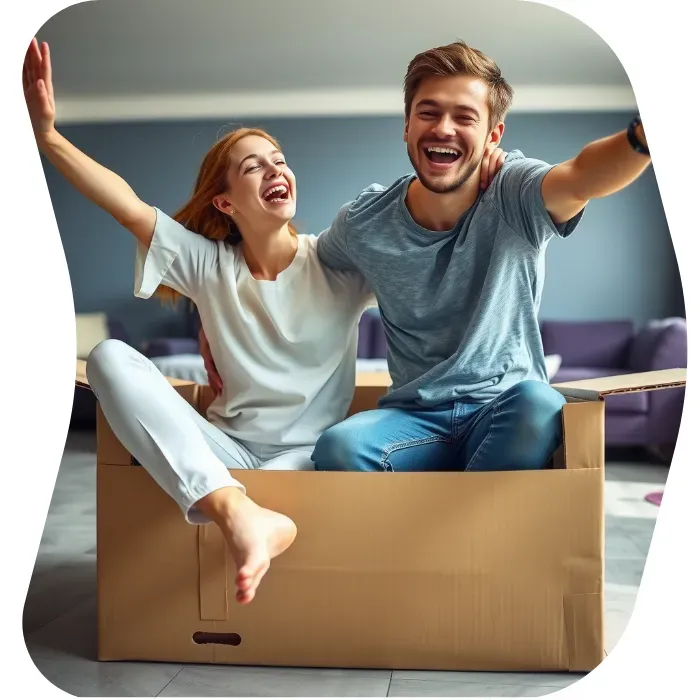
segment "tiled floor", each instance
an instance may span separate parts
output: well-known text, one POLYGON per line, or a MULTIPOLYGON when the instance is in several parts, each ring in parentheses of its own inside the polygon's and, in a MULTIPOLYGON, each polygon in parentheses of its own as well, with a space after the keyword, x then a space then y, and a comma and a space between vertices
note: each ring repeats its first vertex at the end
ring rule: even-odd
MULTIPOLYGON (((28 649, 39 670, 55 685, 74 696, 214 696, 415 696, 530 697, 546 695, 576 681, 580 676, 564 674, 470 673, 238 668, 168 664, 96 662, 95 479, 94 435, 79 433, 69 435, 28 595, 24 621, 28 649)), ((647 492, 662 489, 668 470, 664 466, 636 461, 609 461, 606 472, 606 584, 607 650, 613 648, 623 631, 632 612, 658 509, 643 500, 647 492)))

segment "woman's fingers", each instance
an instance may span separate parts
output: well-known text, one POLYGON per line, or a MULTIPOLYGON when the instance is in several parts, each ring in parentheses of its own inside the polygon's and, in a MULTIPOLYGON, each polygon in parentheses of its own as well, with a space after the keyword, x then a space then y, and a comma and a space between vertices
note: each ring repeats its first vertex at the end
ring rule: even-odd
POLYGON ((489 169, 491 153, 487 148, 484 153, 482 160, 480 174, 480 187, 485 190, 488 186, 489 182, 489 169))
POLYGON ((42 68, 42 75, 41 77, 44 81, 46 88, 47 94, 51 102, 53 103, 53 93, 52 70, 49 47, 48 43, 44 42, 41 46, 42 68))

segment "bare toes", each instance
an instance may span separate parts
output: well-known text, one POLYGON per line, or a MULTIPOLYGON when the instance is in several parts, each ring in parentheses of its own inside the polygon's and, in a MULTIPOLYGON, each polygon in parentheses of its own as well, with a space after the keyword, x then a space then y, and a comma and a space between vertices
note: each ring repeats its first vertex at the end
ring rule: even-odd
POLYGON ((253 599, 255 594, 255 590, 243 591, 239 590, 236 594, 236 600, 241 604, 246 604, 250 603, 253 599))

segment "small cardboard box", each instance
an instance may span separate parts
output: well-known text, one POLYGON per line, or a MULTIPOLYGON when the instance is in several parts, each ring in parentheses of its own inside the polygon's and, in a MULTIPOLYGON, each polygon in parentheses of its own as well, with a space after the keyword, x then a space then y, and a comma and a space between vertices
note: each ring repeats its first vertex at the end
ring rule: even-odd
MULTIPOLYGON (((235 471, 255 502, 293 517, 299 533, 292 547, 274 561, 252 604, 243 607, 234 600, 234 565, 216 525, 188 525, 178 508, 116 440, 98 407, 97 553, 98 559, 98 659, 316 667, 519 671, 590 671, 604 659, 604 396, 614 393, 663 389, 685 385, 685 368, 571 383, 555 387, 568 399, 562 411, 564 443, 551 470, 484 473, 354 473, 235 471)), ((374 407, 389 384, 388 374, 359 374, 351 413, 374 407)), ((182 396, 203 411, 212 397, 208 389, 191 383, 172 381, 182 396)), ((83 364, 78 364, 76 382, 86 387, 83 364)))

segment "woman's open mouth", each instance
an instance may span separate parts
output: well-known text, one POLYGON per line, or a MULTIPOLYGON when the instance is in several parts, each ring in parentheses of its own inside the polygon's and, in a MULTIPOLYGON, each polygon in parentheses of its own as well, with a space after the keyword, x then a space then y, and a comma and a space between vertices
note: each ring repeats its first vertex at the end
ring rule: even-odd
POLYGON ((289 188, 285 185, 277 185, 270 188, 263 193, 262 197, 266 202, 274 204, 281 204, 289 201, 289 188))

